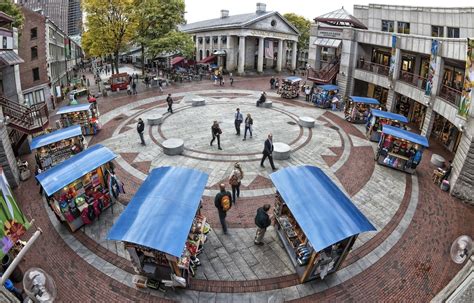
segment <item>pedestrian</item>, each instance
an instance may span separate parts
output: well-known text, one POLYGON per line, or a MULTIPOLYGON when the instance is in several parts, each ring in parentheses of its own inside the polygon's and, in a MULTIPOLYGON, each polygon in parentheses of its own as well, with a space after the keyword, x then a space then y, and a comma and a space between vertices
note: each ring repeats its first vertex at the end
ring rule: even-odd
POLYGON ((173 114, 173 110, 172 108, 173 102, 173 98, 172 100, 171 94, 168 94, 168 96, 166 100, 166 101, 168 105, 168 109, 167 111, 172 114, 173 114))
POLYGON ((231 73, 229 74, 230 80, 230 85, 233 86, 234 78, 233 79, 233 74, 231 73))
POLYGON ((213 143, 216 138, 217 138, 218 148, 220 150, 222 150, 220 143, 220 136, 222 133, 222 131, 217 121, 214 121, 212 126, 211 127, 212 140, 210 141, 210 145, 211 147, 213 143))
POLYGON ((143 134, 145 126, 143 121, 140 117, 138 120, 137 127, 137 131, 140 137, 141 143, 141 144, 145 146, 146 145, 144 140, 144 136, 143 134))
POLYGON ((220 184, 220 191, 215 197, 215 206, 218 210, 218 213, 221 225, 222 225, 223 233, 227 235, 227 225, 225 220, 227 212, 231 207, 232 205, 232 200, 231 194, 230 192, 225 190, 225 184, 220 184))
POLYGON ((275 88, 275 78, 272 76, 270 80, 270 84, 272 90, 273 89, 275 88))
POLYGON ((162 84, 163 86, 162 81, 161 79, 160 79, 158 79, 158 86, 160 90, 161 94, 163 91, 162 84))
POLYGON ((236 131, 236 135, 239 135, 240 137, 240 125, 241 125, 243 121, 243 117, 242 112, 241 114, 239 107, 238 109, 237 107, 236 112, 234 115, 234 123, 236 131))
POLYGON ((231 185, 232 191, 232 201, 235 206, 236 203, 236 199, 240 197, 240 189, 241 181, 243 178, 244 174, 242 169, 239 163, 237 161, 234 165, 234 168, 231 175, 229 179, 229 184, 231 185))
POLYGON ((139 77, 137 72, 135 75, 135 80, 137 80, 138 82, 139 77))
POLYGON ((336 94, 334 94, 331 102, 332 104, 332 111, 337 111, 339 100, 336 94))
POLYGON ((252 134, 253 118, 252 118, 250 113, 248 113, 245 119, 245 128, 243 141, 247 140, 246 139, 247 134, 247 130, 248 132, 249 130, 250 138, 252 138, 252 134))
POLYGON ((133 95, 136 95, 137 93, 136 87, 136 83, 134 80, 132 83, 132 91, 133 95))
POLYGON ((147 74, 144 79, 145 84, 148 89, 149 86, 149 77, 147 74))
POLYGON ((278 91, 280 82, 279 78, 276 78, 274 86, 275 86, 275 90, 276 88, 278 91))
POLYGON ((274 164, 272 155, 274 148, 272 140, 272 136, 271 132, 268 136, 268 137, 264 144, 264 149, 262 153, 263 155, 260 166, 264 168, 264 162, 268 156, 268 158, 271 166, 274 171, 277 169, 276 168, 274 164))
POLYGON ((224 79, 222 74, 219 74, 219 85, 222 86, 224 85, 224 79))
POLYGON ((309 86, 305 86, 304 90, 305 96, 305 101, 309 101, 308 102, 310 101, 310 96, 311 90, 309 86))
POLYGON ((132 95, 132 92, 130 83, 128 84, 127 85, 127 93, 128 95, 132 95))
POLYGON ((263 91, 259 99, 256 104, 257 108, 258 107, 266 101, 266 93, 264 92, 263 91))
POLYGON ((260 246, 265 244, 262 241, 266 232, 266 230, 271 224, 271 220, 269 214, 268 216, 268 212, 270 209, 270 204, 265 204, 264 206, 257 209, 257 211, 255 219, 255 223, 257 227, 256 234, 254 242, 255 245, 259 245, 260 246))
POLYGON ((132 75, 129 75, 129 81, 127 82, 131 83, 133 78, 132 79, 132 75))
MULTIPOLYGON (((35 177, 43 172, 42 171, 42 170, 39 165, 36 165, 35 168, 35 177)), ((41 185, 38 180, 36 180, 36 184, 39 185, 39 194, 42 195, 43 191, 43 189, 41 185)))

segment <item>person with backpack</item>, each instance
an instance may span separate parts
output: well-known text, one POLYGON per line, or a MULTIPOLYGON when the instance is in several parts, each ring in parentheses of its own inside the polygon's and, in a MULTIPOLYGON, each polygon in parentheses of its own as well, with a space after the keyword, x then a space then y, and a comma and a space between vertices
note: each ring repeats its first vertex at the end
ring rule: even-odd
POLYGON ((227 235, 227 225, 225 220, 227 212, 231 207, 232 205, 232 200, 231 193, 225 189, 225 184, 220 184, 220 191, 215 197, 215 207, 217 208, 221 225, 222 225, 223 233, 227 235))
POLYGON ((241 181, 243 178, 243 171, 239 163, 237 161, 234 166, 234 168, 231 175, 229 179, 229 184, 231 185, 232 191, 232 201, 234 205, 236 204, 236 200, 240 195, 240 189, 241 181))
POLYGON ((271 224, 271 220, 269 214, 268 216, 268 212, 270 209, 270 204, 265 204, 264 206, 257 209, 257 213, 255 219, 255 223, 257 227, 256 235, 255 237, 254 244, 260 246, 265 245, 262 241, 267 229, 271 224))

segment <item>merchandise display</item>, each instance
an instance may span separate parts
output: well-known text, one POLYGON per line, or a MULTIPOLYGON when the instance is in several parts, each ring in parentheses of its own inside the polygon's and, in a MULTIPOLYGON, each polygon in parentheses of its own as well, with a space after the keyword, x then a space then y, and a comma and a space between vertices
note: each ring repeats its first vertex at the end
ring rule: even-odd
POLYGON ((319 86, 315 86, 315 91, 313 95, 312 96, 312 102, 313 102, 315 106, 322 108, 330 108, 333 97, 334 96, 338 93, 339 89, 339 87, 335 85, 323 85, 319 86))
POLYGON ((72 105, 60 108, 57 113, 60 117, 60 125, 63 127, 68 127, 74 125, 80 125, 84 135, 94 135, 100 130, 101 126, 99 120, 99 114, 98 109, 96 103, 90 103, 84 104, 72 105))
POLYGON ((406 123, 408 123, 408 119, 404 116, 397 114, 389 112, 373 109, 371 112, 371 117, 367 122, 366 126, 367 132, 366 134, 370 141, 379 142, 382 131, 383 125, 389 125, 400 128, 404 128, 406 123))
POLYGON ((346 103, 345 110, 344 115, 345 113, 345 119, 350 122, 355 123, 366 123, 370 117, 370 113, 372 109, 376 108, 381 105, 376 99, 364 97, 350 96, 346 103))
POLYGON ((281 95, 281 97, 289 99, 296 98, 299 96, 300 90, 300 83, 302 80, 301 78, 292 76, 293 77, 288 77, 282 80, 282 83, 279 88, 277 92, 277 93, 281 95))

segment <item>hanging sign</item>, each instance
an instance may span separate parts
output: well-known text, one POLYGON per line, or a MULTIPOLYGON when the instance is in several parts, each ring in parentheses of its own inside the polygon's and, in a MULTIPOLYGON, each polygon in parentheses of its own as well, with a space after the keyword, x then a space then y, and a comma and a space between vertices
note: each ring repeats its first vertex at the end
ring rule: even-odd
POLYGON ((469 39, 468 37, 467 42, 467 54, 466 61, 465 74, 463 88, 459 107, 458 112, 458 116, 463 117, 461 118, 467 119, 469 114, 470 109, 472 100, 472 89, 474 89, 474 39, 469 39))
POLYGON ((425 96, 431 96, 432 89, 433 85, 433 80, 435 75, 435 71, 437 66, 437 58, 439 46, 439 41, 437 40, 432 40, 431 51, 431 53, 429 65, 428 77, 425 89, 425 96))

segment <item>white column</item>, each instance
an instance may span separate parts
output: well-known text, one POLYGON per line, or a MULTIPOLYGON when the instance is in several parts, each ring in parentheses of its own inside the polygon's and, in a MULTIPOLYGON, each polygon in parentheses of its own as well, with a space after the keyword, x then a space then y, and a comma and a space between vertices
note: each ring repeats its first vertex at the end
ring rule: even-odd
POLYGON ((297 42, 295 41, 293 41, 292 50, 291 68, 293 70, 295 70, 297 65, 297 42))
POLYGON ((239 57, 238 68, 238 72, 239 74, 243 74, 244 73, 245 59, 245 36, 240 36, 239 39, 239 57))
POLYGON ((283 40, 279 39, 281 40, 278 40, 278 46, 277 63, 276 70, 277 72, 281 72, 282 68, 283 52, 283 40))
POLYGON ((196 53, 195 58, 196 56, 195 61, 198 62, 200 60, 199 55, 199 38, 197 35, 196 37, 195 45, 196 49, 196 53))
POLYGON ((217 50, 221 50, 221 36, 218 36, 217 49, 217 50))
POLYGON ((212 55, 214 47, 214 44, 213 37, 211 34, 210 39, 210 45, 209 52, 210 50, 210 55, 212 55))
POLYGON ((227 35, 226 48, 229 49, 230 49, 230 45, 231 41, 230 43, 231 38, 231 35, 227 35))
POLYGON ((257 71, 258 72, 260 73, 263 72, 264 51, 264 38, 262 37, 259 38, 258 53, 257 71))

